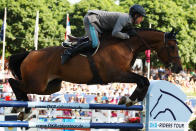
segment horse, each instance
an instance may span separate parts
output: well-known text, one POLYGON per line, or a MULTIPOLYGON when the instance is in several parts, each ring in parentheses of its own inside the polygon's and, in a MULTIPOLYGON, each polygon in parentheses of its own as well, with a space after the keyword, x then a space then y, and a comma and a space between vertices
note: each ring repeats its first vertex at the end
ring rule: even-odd
MULTIPOLYGON (((49 47, 38 50, 16 54, 10 56, 9 63, 9 68, 13 75, 14 79, 10 78, 8 81, 15 95, 17 100, 22 101, 28 101, 27 94, 31 94, 48 95, 59 91, 61 87, 61 82, 64 81, 81 84, 106 84, 115 82, 124 83, 136 83, 137 85, 136 89, 130 97, 130 101, 137 101, 138 102, 143 100, 148 90, 149 82, 147 78, 137 74, 131 71, 130 67, 134 62, 139 52, 142 52, 148 49, 154 50, 157 54, 159 59, 164 63, 166 67, 171 69, 172 72, 178 73, 182 70, 182 66, 180 58, 178 53, 178 49, 176 37, 177 32, 173 30, 170 32, 163 32, 158 30, 152 29, 136 29, 137 35, 132 36, 128 39, 124 40, 112 37, 111 34, 102 35, 101 44, 95 55, 86 57, 79 54, 75 56, 65 64, 63 65, 60 64, 61 59, 61 55, 65 49, 61 46, 57 46, 49 47)), ((31 109, 25 108, 25 114, 29 113, 31 109)), ((129 102, 125 104, 129 106, 133 104, 129 102)), ((19 112, 16 109, 15 107, 15 112, 19 112)), ((129 30, 127 32, 129 35, 129 30)))

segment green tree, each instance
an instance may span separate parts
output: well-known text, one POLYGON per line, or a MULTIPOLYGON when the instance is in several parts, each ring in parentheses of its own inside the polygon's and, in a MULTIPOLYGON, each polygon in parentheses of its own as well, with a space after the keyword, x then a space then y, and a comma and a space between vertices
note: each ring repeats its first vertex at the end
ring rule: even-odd
MULTIPOLYGON (((191 5, 186 11, 185 20, 187 21, 187 25, 184 25, 184 30, 186 30, 187 31, 182 33, 187 33, 186 34, 182 40, 183 43, 181 48, 179 49, 181 49, 181 53, 183 57, 182 56, 183 60, 183 64, 185 64, 187 68, 191 68, 196 69, 196 23, 195 25, 196 21, 196 5, 191 5), (186 51, 183 50, 187 49, 186 50, 186 51)), ((183 35, 185 34, 181 34, 183 35)))
POLYGON ((38 47, 39 49, 45 47, 49 46, 60 45, 60 43, 63 39, 64 37, 65 29, 62 24, 60 24, 70 6, 68 2, 67 1, 59 0, 42 1, 38 0, 30 1, 32 0, 25 0, 27 1, 20 0, 16 1, 12 0, 7 1, 9 2, 1 2, 0 5, 0 10, 1 18, 3 18, 2 14, 4 14, 4 8, 7 7, 7 20, 6 41, 7 45, 6 46, 6 51, 13 53, 21 52, 27 50, 33 50, 34 48, 34 32, 35 24, 36 12, 39 11, 39 34, 38 47))

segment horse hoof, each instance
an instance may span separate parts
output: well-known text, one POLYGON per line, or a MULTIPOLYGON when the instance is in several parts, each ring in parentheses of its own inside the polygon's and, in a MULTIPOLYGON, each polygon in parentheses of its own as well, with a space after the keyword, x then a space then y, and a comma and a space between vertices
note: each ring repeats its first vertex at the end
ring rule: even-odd
POLYGON ((24 119, 24 112, 20 112, 17 118, 19 120, 23 121, 24 119))
POLYGON ((24 113, 23 121, 24 120, 28 120, 32 119, 33 115, 32 111, 31 109, 29 113, 24 113))
POLYGON ((121 105, 126 104, 131 102, 130 98, 128 96, 124 96, 122 97, 121 97, 119 102, 118 105, 121 105))
POLYGON ((122 105, 126 103, 126 98, 127 100, 126 96, 122 96, 124 97, 121 97, 119 103, 118 101, 118 105, 122 105))
POLYGON ((121 97, 121 98, 118 104, 118 105, 122 105, 125 104, 127 108, 128 107, 134 105, 138 102, 136 101, 129 100, 131 99, 130 98, 126 96, 125 96, 121 97))
POLYGON ((126 107, 129 107, 136 104, 136 102, 132 102, 134 101, 126 103, 126 107))

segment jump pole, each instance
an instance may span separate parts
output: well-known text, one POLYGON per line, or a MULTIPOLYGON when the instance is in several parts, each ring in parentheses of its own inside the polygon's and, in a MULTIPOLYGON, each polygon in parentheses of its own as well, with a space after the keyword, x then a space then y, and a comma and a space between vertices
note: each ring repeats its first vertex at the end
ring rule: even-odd
POLYGON ((47 102, 34 102, 18 101, 0 101, 0 107, 21 107, 38 108, 50 108, 67 109, 94 109, 111 110, 134 110, 141 111, 143 110, 143 106, 141 105, 135 105, 128 107, 127 107, 124 105, 107 104, 88 104, 72 103, 63 103, 47 102))
POLYGON ((127 128, 132 129, 141 129, 143 128, 143 124, 139 123, 130 123, 132 124, 126 123, 81 123, 61 122, 37 122, 19 121, 0 121, 0 127, 20 127, 37 128, 97 128, 102 129, 100 128, 109 129, 123 129, 127 128))

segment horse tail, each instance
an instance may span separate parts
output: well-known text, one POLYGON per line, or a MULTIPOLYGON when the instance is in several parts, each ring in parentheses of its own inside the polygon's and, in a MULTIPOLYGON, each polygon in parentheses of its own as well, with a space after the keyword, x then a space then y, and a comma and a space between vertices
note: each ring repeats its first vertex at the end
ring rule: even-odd
POLYGON ((22 80, 20 68, 22 62, 26 57, 27 55, 28 57, 29 52, 27 52, 23 53, 15 54, 11 56, 10 55, 8 67, 14 77, 19 80, 22 80))

